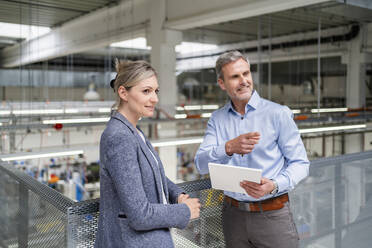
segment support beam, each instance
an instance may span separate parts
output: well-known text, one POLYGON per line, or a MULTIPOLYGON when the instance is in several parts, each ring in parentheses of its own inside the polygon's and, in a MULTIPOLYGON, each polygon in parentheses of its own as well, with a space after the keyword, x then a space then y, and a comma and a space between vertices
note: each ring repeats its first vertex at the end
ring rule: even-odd
MULTIPOLYGON (((159 103, 159 107, 166 111, 169 115, 173 116, 175 113, 175 105, 177 105, 178 96, 177 95, 177 86, 175 73, 176 61, 176 57, 175 46, 182 41, 182 33, 179 31, 164 29, 163 24, 166 18, 165 12, 166 0, 152 0, 151 5, 151 13, 150 30, 148 38, 149 44, 152 47, 151 52, 151 63, 157 71, 160 89, 159 103)), ((170 147, 160 147, 158 151, 163 164, 167 177, 173 181, 176 181, 177 177, 177 146, 172 146, 170 147)), ((175 123, 166 123, 159 126, 158 134, 160 138, 175 137, 177 133, 177 128, 175 123)))
POLYGON ((295 8, 304 7, 310 5, 333 1, 334 0, 289 0, 285 1, 269 0, 252 0, 248 1, 236 0, 231 0, 227 1, 223 0, 210 0, 206 1, 194 0, 190 0, 186 1, 182 0, 173 0, 167 2, 167 15, 168 19, 164 26, 168 28, 183 30, 202 26, 209 25, 251 17, 272 13, 295 8))
POLYGON ((356 108, 365 107, 366 100, 365 97, 365 92, 366 86, 365 82, 366 78, 366 65, 363 60, 366 56, 362 52, 362 34, 357 37, 348 44, 349 46, 347 53, 343 57, 343 62, 347 64, 347 87, 346 106, 349 108, 356 108))

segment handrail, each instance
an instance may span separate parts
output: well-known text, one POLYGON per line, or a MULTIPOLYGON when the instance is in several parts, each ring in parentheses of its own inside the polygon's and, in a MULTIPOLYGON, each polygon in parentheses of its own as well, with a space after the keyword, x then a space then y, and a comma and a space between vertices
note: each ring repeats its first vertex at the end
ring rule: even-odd
POLYGON ((46 185, 39 182, 37 180, 23 172, 17 169, 12 165, 8 162, 4 162, 0 164, 0 170, 6 173, 11 177, 17 181, 36 194, 42 196, 44 200, 48 201, 51 204, 61 211, 66 212, 68 208, 74 204, 74 201, 63 195, 62 194, 46 185))

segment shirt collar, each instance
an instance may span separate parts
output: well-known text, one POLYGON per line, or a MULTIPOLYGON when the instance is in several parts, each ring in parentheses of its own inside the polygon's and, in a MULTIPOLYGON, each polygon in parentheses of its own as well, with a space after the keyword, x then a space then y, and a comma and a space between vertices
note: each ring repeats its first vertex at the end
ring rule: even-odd
MULTIPOLYGON (((256 90, 253 90, 253 92, 250 99, 247 104, 245 108, 245 113, 246 113, 251 109, 256 110, 258 106, 261 98, 260 97, 256 90)), ((231 111, 236 112, 236 111, 233 107, 231 100, 226 104, 227 110, 227 111, 231 111)))

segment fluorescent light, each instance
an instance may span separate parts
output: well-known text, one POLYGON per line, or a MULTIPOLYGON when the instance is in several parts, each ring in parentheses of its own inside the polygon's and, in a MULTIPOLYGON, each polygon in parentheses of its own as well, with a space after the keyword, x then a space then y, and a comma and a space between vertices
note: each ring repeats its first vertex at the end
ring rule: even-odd
POLYGON ((208 118, 213 114, 211 113, 202 113, 201 116, 203 118, 208 118))
POLYGON ((13 110, 12 113, 16 115, 26 115, 31 114, 29 115, 46 114, 59 114, 64 113, 64 110, 62 109, 36 109, 32 110, 33 109, 29 110, 13 110))
POLYGON ((19 38, 26 39, 30 39, 38 37, 50 32, 51 28, 47 27, 28 25, 16 24, 0 22, 0 36, 6 37, 19 38))
POLYGON ((199 105, 188 105, 183 107, 185 108, 183 109, 188 110, 201 110, 202 107, 199 105))
POLYGON ((297 109, 293 109, 292 112, 293 114, 297 114, 301 113, 301 110, 297 109))
POLYGON ((180 140, 180 139, 168 141, 151 142, 154 147, 160 147, 173 146, 189 144, 197 144, 202 142, 203 140, 203 138, 194 138, 190 139, 184 139, 180 140))
POLYGON ((113 43, 109 46, 114 47, 126 48, 139 49, 144 49, 149 50, 152 48, 148 46, 147 47, 147 43, 146 38, 142 37, 137 38, 119 42, 113 43))
POLYGON ((75 150, 71 151, 51 152, 41 152, 35 153, 29 152, 31 153, 10 154, 2 156, 0 156, 0 159, 3 161, 24 160, 31 159, 43 158, 50 157, 71 156, 74 155, 82 154, 85 152, 82 150, 75 150))
POLYGON ((71 109, 65 109, 65 113, 78 113, 79 111, 79 109, 75 109, 69 108, 71 109))
POLYGON ((181 106, 177 106, 176 109, 177 111, 192 110, 202 110, 200 109, 207 110, 211 110, 218 109, 219 107, 219 105, 187 105, 183 107, 181 106))
POLYGON ((348 111, 348 108, 324 108, 322 109, 311 109, 311 112, 314 113, 319 113, 334 112, 344 112, 348 111))
POLYGON ((202 105, 202 109, 205 110, 209 110, 218 109, 219 107, 219 105, 202 105))
POLYGON ((87 123, 102 122, 106 122, 111 118, 109 117, 104 117, 102 118, 94 118, 76 119, 65 119, 49 120, 45 120, 44 119, 43 124, 56 124, 58 123, 63 124, 80 123, 87 123))
POLYGON ((325 127, 315 128, 301 129, 298 131, 302 134, 308 133, 323 132, 331 131, 346 130, 357 129, 366 128, 366 124, 360 124, 358 125, 347 125, 343 126, 325 127))
POLYGON ((174 115, 174 118, 177 119, 183 119, 187 118, 187 115, 185 114, 178 114, 174 115))
POLYGON ((217 49, 218 47, 217 45, 213 44, 206 43, 192 42, 181 42, 181 44, 180 45, 176 45, 175 50, 177 52, 182 54, 186 53, 197 52, 205 51, 217 49))
POLYGON ((1 110, 0 113, 0 115, 10 115, 11 113, 11 111, 7 110, 1 110))
POLYGON ((99 107, 98 112, 103 113, 110 113, 111 112, 111 108, 100 108, 99 107))

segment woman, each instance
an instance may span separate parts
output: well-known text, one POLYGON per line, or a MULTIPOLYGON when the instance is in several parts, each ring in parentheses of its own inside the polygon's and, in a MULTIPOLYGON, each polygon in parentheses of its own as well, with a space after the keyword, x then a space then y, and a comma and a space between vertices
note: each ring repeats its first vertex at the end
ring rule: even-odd
POLYGON ((142 117, 149 117, 153 115, 158 98, 159 87, 155 70, 146 61, 116 61, 117 77, 111 84, 117 96, 117 111, 113 114, 102 135, 100 145, 100 195, 100 214, 95 247, 104 248, 129 247, 174 247, 169 228, 173 227, 185 228, 190 219, 199 217, 200 205, 199 200, 188 196, 165 176, 163 167, 158 155, 150 143, 136 126, 138 121, 142 117))

